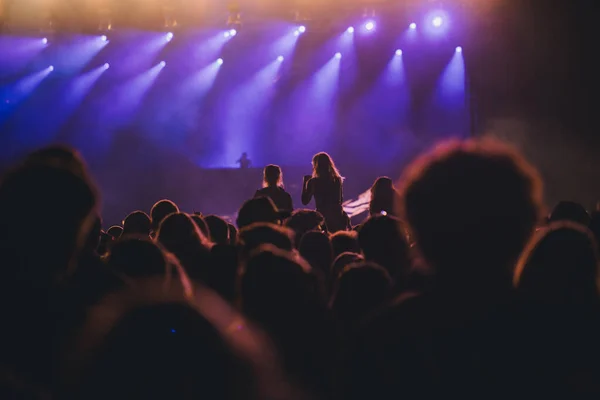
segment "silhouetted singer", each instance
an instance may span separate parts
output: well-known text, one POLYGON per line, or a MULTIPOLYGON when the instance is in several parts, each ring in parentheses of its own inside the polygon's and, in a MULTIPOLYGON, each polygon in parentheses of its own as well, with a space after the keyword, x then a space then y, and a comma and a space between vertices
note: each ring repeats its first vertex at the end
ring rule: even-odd
POLYGON ((251 165, 251 161, 248 157, 247 153, 245 152, 244 152, 236 163, 240 165, 240 169, 246 169, 250 167, 251 165))

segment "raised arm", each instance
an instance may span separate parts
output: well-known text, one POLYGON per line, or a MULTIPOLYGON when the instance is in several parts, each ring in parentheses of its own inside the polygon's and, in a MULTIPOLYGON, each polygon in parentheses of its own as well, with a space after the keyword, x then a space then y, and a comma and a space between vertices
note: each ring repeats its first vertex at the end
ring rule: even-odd
POLYGON ((305 176, 304 178, 302 194, 302 201, 303 205, 307 205, 311 200, 314 194, 314 181, 309 177, 311 176, 305 176))

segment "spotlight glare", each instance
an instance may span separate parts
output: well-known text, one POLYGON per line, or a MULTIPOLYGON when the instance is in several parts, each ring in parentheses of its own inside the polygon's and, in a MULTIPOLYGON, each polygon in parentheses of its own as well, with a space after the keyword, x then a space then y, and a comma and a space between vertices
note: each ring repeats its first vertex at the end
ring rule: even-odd
POLYGON ((284 61, 284 57, 280 55, 280 56, 277 57, 277 61, 282 62, 284 61))
POLYGON ((372 21, 370 21, 365 24, 365 29, 368 31, 372 31, 375 27, 375 23, 372 21))
POLYGON ((44 44, 44 45, 48 44, 48 40, 47 38, 43 38, 42 40, 42 44, 44 44))
POLYGON ((413 24, 412 22, 409 26, 410 29, 415 30, 417 28, 417 24, 413 22, 413 24))
POLYGON ((433 17, 432 23, 434 27, 441 27, 443 23, 443 21, 442 17, 438 16, 434 18, 433 17))
POLYGON ((353 34, 351 33, 354 33, 355 30, 354 27, 350 26, 349 28, 348 26, 347 33, 353 34))
POLYGON ((54 66, 50 65, 48 68, 48 69, 50 72, 54 71, 54 66))
POLYGON ((100 38, 100 40, 106 42, 108 39, 106 35, 102 35, 100 38))
POLYGON ((458 53, 461 53, 462 52, 462 48, 463 47, 460 46, 456 47, 455 51, 458 53))
POLYGON ((302 33, 306 32, 306 28, 305 26, 301 26, 298 28, 298 32, 302 33))
POLYGON ((401 49, 397 49, 395 52, 395 55, 398 56, 402 56, 403 52, 401 49))
POLYGON ((342 58, 342 54, 340 52, 336 52, 338 53, 335 53, 335 57, 336 59, 340 59, 342 58))
POLYGON ((217 65, 222 65, 224 61, 222 60, 224 59, 220 58, 216 60, 217 65))
POLYGON ((224 36, 225 38, 229 38, 231 36, 229 31, 225 32, 224 31, 224 36))
POLYGON ((168 43, 169 42, 173 39, 174 35, 172 32, 168 32, 166 35, 166 39, 168 43))
POLYGON ((104 65, 104 69, 109 69, 110 67, 109 63, 105 63, 104 65))
POLYGON ((297 30, 294 31, 294 36, 299 36, 300 34, 301 33, 297 30))
POLYGON ((160 67, 163 68, 166 66, 166 62, 165 61, 161 61, 159 64, 160 67))
POLYGON ((236 29, 233 29, 229 30, 229 34, 232 38, 233 37, 237 35, 237 31, 236 29))

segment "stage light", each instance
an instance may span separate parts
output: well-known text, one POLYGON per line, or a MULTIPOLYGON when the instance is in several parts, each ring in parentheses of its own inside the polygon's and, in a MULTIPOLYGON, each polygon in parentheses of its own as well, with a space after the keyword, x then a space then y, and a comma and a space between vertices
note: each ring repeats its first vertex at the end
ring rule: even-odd
POLYGON ((398 56, 402 56, 403 52, 401 49, 397 49, 395 52, 395 55, 398 56))
POLYGON ((161 61, 159 64, 160 67, 163 68, 166 66, 166 62, 165 61, 161 61))
POLYGON ((411 30, 415 30, 417 28, 417 24, 413 22, 413 23, 410 24, 409 27, 411 30))
POLYGON ((229 31, 225 31, 227 32, 223 32, 225 33, 223 34, 225 38, 229 38, 231 35, 229 31))
POLYGON ((230 36, 233 37, 237 35, 237 30, 235 29, 230 29, 229 32, 230 36))
POLYGON ((44 45, 48 44, 48 40, 47 38, 43 38, 42 40, 42 44, 44 44, 44 45))
POLYGON ((48 69, 50 72, 54 71, 54 66, 50 65, 48 68, 48 69))
POLYGON ((365 29, 368 31, 373 31, 371 30, 375 29, 375 23, 372 21, 368 21, 365 25, 365 29))
POLYGON ((337 59, 341 59, 342 58, 342 54, 339 52, 338 51, 335 55, 336 60, 337 59))
POLYGON ((350 34, 354 33, 355 30, 354 27, 350 26, 350 28, 349 26, 346 32, 350 34))
POLYGON ((457 47, 456 47, 455 51, 458 53, 462 53, 462 48, 463 47, 459 46, 457 47))
POLYGON ((105 63, 104 65, 104 69, 109 69, 110 67, 109 63, 105 63))
POLYGON ((434 17, 432 21, 432 25, 435 27, 441 27, 443 23, 443 21, 442 17, 438 16, 436 17, 434 17))
POLYGON ((298 28, 298 32, 301 33, 302 33, 306 32, 306 28, 305 26, 301 26, 298 28))
POLYGON ((166 39, 168 43, 169 42, 173 39, 174 35, 172 32, 168 32, 166 35, 166 39))
POLYGON ((277 57, 277 61, 282 62, 284 61, 284 57, 280 55, 280 56, 277 57))
POLYGON ((106 35, 102 35, 100 38, 100 40, 105 42, 109 40, 108 39, 106 35))
POLYGON ((222 65, 224 61, 222 60, 224 59, 220 58, 216 60, 217 65, 222 65))

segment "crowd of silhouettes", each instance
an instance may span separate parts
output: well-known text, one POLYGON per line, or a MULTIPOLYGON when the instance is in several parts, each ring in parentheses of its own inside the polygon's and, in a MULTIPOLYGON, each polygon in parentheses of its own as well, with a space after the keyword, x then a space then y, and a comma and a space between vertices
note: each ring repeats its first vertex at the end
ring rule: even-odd
POLYGON ((0 178, 0 239, 2 336, 0 342, 0 397, 19 399, 317 399, 554 398, 600 398, 599 214, 568 200, 545 212, 540 175, 517 151, 499 142, 481 140, 445 142, 412 162, 397 181, 381 176, 373 183, 368 216, 354 227, 343 207, 343 178, 329 155, 321 152, 313 157, 313 173, 304 177, 301 202, 307 206, 314 197, 315 209, 294 209, 291 196, 285 191, 282 171, 276 164, 265 167, 263 187, 239 208, 235 224, 220 217, 180 209, 172 200, 159 200, 149 211, 132 211, 118 226, 102 227, 99 192, 81 155, 68 147, 54 146, 34 152, 0 178))

